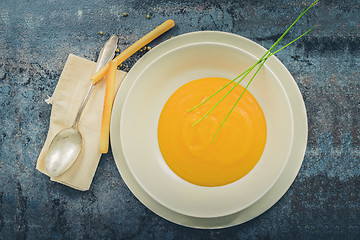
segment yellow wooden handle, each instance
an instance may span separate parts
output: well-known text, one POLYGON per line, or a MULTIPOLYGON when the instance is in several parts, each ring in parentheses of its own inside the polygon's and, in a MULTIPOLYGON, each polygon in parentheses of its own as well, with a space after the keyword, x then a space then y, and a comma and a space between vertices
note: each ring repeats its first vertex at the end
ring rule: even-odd
POLYGON ((102 120, 101 126, 100 147, 100 152, 103 153, 108 153, 109 141, 110 121, 113 102, 114 98, 115 90, 115 83, 117 66, 117 62, 114 60, 109 62, 109 69, 108 74, 106 80, 106 85, 104 102, 102 120))
MULTIPOLYGON (((140 49, 162 34, 167 31, 171 29, 175 24, 173 20, 168 20, 163 23, 147 34, 140 39, 121 53, 113 60, 117 62, 117 65, 119 65, 129 57, 135 53, 140 49)), ((97 72, 89 78, 93 81, 93 84, 95 84, 100 80, 106 75, 109 68, 109 64, 108 64, 102 68, 97 72)))

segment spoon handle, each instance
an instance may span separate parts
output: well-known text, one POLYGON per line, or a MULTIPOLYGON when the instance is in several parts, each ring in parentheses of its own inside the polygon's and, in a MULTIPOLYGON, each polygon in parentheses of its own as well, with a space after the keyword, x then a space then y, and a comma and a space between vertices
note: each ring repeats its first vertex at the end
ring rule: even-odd
MULTIPOLYGON (((112 60, 115 54, 115 51, 117 47, 118 38, 116 35, 112 35, 109 39, 104 45, 99 54, 97 62, 95 67, 94 72, 96 72, 106 65, 110 60, 112 60)), ((83 101, 81 104, 77 114, 74 121, 73 128, 77 128, 78 123, 82 113, 93 90, 95 86, 96 85, 91 83, 91 84, 83 101)))

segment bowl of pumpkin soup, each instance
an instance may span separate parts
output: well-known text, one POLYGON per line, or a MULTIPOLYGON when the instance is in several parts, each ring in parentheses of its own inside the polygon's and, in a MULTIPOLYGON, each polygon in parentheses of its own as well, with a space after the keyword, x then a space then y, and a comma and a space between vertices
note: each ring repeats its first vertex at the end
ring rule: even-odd
POLYGON ((134 82, 126 97, 121 115, 120 126, 120 134, 124 156, 132 175, 143 189, 157 202, 170 209, 185 215, 204 218, 225 216, 243 210, 262 197, 274 184, 282 172, 288 160, 293 138, 293 117, 288 98, 284 89, 274 73, 265 64, 247 90, 242 93, 252 74, 237 86, 230 81, 257 61, 256 57, 249 53, 233 46, 218 43, 200 42, 179 47, 171 50, 157 58, 142 71, 134 82), (194 124, 216 105, 213 111, 198 123, 194 124), (218 93, 199 107, 194 108, 218 91, 218 93), (238 103, 233 107, 240 95, 242 96, 238 103), (218 101, 223 98, 222 102, 217 105, 218 101), (230 88, 235 88, 229 93, 230 88))

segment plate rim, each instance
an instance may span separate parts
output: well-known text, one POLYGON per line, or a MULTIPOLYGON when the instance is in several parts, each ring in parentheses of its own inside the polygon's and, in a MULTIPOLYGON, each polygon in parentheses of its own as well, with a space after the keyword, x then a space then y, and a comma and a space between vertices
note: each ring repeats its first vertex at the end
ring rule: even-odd
MULTIPOLYGON (((299 89, 295 81, 287 69, 276 57, 267 63, 274 62, 273 64, 279 64, 283 70, 283 74, 288 76, 291 79, 285 84, 287 88, 292 88, 292 96, 288 98, 290 99, 292 110, 296 106, 297 110, 292 112, 299 118, 294 117, 294 121, 301 125, 293 124, 303 129, 297 131, 299 135, 293 143, 296 149, 291 149, 295 156, 293 161, 287 163, 285 169, 291 168, 287 171, 283 171, 280 177, 273 187, 259 200, 247 208, 237 213, 222 217, 214 218, 199 218, 186 216, 165 208, 150 197, 144 191, 131 177, 123 158, 121 151, 121 147, 114 147, 120 144, 119 140, 120 136, 118 133, 120 125, 120 111, 113 111, 110 132, 113 153, 117 168, 124 181, 136 198, 152 211, 158 215, 172 222, 185 226, 196 228, 210 228, 214 229, 228 227, 240 224, 253 219, 267 210, 277 202, 286 192, 295 179, 300 168, 305 154, 307 139, 307 118, 305 105, 299 89)), ((201 31, 199 32, 193 32, 184 34, 168 40, 159 45, 142 57, 135 65, 148 61, 156 55, 155 51, 159 52, 164 51, 168 48, 172 49, 171 44, 179 46, 187 44, 190 42, 209 42, 209 37, 219 38, 215 42, 220 42, 233 45, 241 48, 237 42, 245 41, 249 41, 257 46, 262 52, 267 50, 255 42, 241 36, 231 33, 216 31, 201 31)), ((120 87, 114 103, 114 109, 125 99, 121 93, 125 91, 128 84, 132 84, 127 80, 133 73, 130 71, 125 78, 124 81, 120 87)), ((158 52, 158 56, 162 55, 158 52)))

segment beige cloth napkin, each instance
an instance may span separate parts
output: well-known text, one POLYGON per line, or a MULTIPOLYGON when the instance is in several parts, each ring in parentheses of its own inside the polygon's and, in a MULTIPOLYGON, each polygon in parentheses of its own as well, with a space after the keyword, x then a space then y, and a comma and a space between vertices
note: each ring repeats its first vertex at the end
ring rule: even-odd
MULTIPOLYGON (((44 158, 51 142, 55 135, 61 130, 72 126, 74 119, 91 83, 89 79, 95 68, 96 63, 70 54, 66 62, 62 73, 52 97, 48 101, 52 106, 48 135, 37 161, 36 169, 45 174, 48 175, 45 168, 44 158)), ((100 140, 100 132, 105 91, 106 82, 103 78, 95 87, 82 114, 79 124, 79 129, 83 138, 83 143, 82 150, 78 158, 72 166, 63 174, 55 178, 51 178, 52 181, 58 182, 79 190, 84 191, 89 189, 101 156, 99 148, 100 140)), ((116 92, 126 74, 124 71, 117 71, 116 80, 116 92)))

